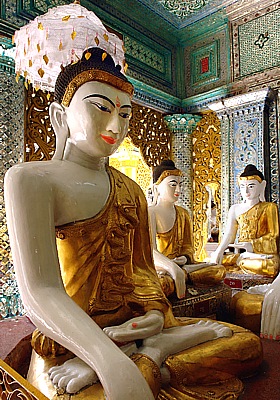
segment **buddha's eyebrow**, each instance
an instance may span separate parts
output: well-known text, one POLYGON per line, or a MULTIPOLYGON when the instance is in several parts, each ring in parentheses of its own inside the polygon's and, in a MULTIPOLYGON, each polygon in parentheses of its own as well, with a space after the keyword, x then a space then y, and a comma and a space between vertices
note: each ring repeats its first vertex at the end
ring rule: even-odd
POLYGON ((86 96, 82 99, 84 100, 88 98, 96 97, 98 98, 102 98, 109 102, 115 109, 115 105, 112 100, 105 96, 100 94, 91 94, 86 96))
POLYGON ((123 109, 121 108, 128 108, 132 109, 132 106, 130 105, 123 105, 119 108, 123 109))

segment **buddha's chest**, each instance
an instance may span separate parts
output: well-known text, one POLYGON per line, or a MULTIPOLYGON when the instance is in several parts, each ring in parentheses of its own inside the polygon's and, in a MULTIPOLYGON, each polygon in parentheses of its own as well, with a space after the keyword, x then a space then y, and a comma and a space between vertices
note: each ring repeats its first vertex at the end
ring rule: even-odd
POLYGON ((66 223, 85 219, 96 216, 104 207, 109 197, 111 189, 109 178, 106 176, 100 176, 97 175, 85 178, 84 176, 72 176, 71 179, 65 179, 58 185, 54 185, 53 192, 55 225, 61 225, 66 223))

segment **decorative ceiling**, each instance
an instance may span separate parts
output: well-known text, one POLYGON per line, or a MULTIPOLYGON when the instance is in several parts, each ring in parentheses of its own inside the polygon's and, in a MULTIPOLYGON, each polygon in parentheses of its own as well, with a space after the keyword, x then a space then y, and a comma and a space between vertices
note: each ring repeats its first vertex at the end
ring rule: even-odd
POLYGON ((184 19, 189 16, 197 12, 203 8, 205 6, 210 3, 210 0, 189 0, 185 1, 181 0, 158 0, 158 3, 162 5, 165 9, 167 11, 173 14, 180 19, 184 19))
POLYGON ((141 3, 160 16, 165 19, 173 25, 177 26, 177 28, 181 28, 205 17, 222 8, 234 3, 239 0, 137 0, 141 3))

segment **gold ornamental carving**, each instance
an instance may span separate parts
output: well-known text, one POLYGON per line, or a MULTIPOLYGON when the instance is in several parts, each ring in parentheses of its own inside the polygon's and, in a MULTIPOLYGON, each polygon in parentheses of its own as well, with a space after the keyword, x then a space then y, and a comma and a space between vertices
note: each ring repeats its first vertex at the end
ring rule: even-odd
POLYGON ((24 151, 24 161, 32 161, 47 160, 51 159, 54 153, 55 145, 55 135, 50 123, 49 112, 48 114, 49 105, 54 98, 40 90, 34 91, 30 84, 25 93, 25 108, 24 151))
POLYGON ((221 148, 220 121, 214 112, 206 112, 198 124, 193 132, 193 213, 194 235, 194 242, 195 256, 197 260, 203 260, 206 255, 205 248, 208 238, 208 234, 209 196, 211 195, 216 207, 216 221, 218 227, 220 225, 221 213, 221 200, 220 196, 221 174, 221 148))
POLYGON ((129 133, 128 134, 135 146, 139 148, 142 156, 144 160, 149 167, 153 167, 159 164, 161 160, 170 158, 171 152, 171 134, 163 117, 163 114, 150 108, 134 104, 133 103, 132 112, 132 117, 130 123, 129 133))
POLYGON ((0 399, 10 399, 33 400, 47 400, 49 399, 39 391, 20 375, 2 360, 0 358, 0 399))

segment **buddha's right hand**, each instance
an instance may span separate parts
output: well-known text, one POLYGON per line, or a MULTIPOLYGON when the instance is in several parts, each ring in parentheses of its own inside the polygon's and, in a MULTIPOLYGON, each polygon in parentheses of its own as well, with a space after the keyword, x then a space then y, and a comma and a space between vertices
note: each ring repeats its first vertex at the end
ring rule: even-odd
POLYGON ((175 283, 177 297, 180 299, 185 297, 186 287, 186 275, 184 271, 181 267, 180 267, 174 262, 171 263, 173 264, 171 267, 168 272, 169 272, 175 283))
POLYGON ((223 252, 217 251, 218 249, 217 250, 211 253, 210 256, 210 263, 219 264, 223 263, 222 262, 223 254, 223 252))

